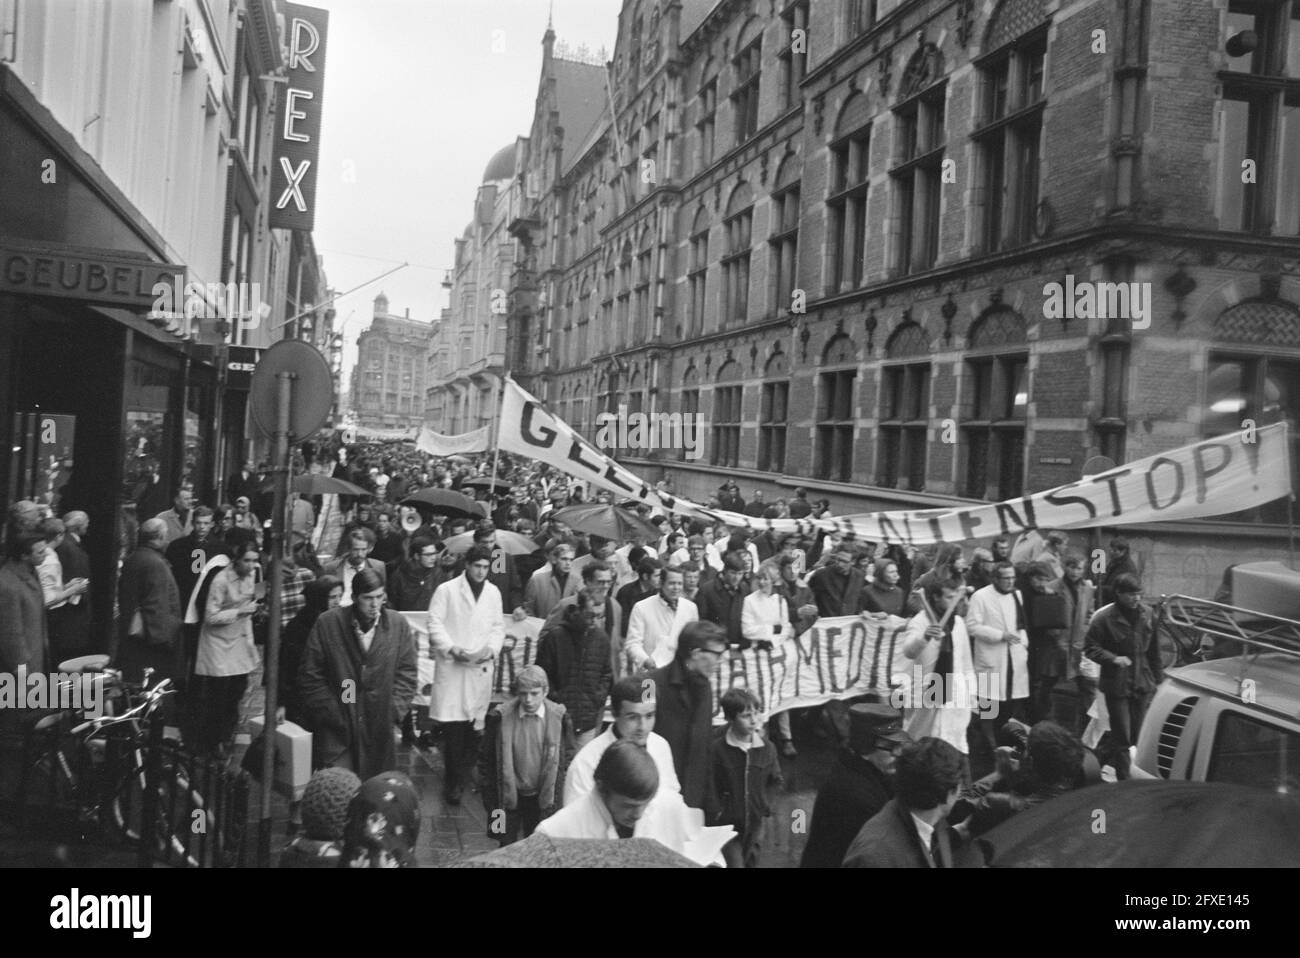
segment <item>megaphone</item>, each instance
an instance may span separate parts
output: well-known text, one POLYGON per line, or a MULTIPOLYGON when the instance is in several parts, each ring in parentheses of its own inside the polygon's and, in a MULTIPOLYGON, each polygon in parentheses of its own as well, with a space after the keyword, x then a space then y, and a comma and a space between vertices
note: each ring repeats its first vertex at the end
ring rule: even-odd
POLYGON ((401 506, 399 509, 401 513, 400 523, 402 528, 406 533, 411 534, 420 528, 423 524, 421 517, 415 509, 407 506, 401 506))
POLYGON ((357 439, 356 429, 353 427, 347 427, 342 430, 342 442, 346 445, 353 445, 356 443, 357 439))

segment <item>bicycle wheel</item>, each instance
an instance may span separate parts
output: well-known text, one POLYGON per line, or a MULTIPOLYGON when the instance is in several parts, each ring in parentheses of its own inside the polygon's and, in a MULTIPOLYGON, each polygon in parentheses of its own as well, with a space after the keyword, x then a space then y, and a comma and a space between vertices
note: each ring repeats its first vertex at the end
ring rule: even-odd
POLYGON ((106 806, 107 825, 128 843, 138 847, 142 835, 150 835, 153 854, 166 864, 197 868, 198 863, 189 850, 189 836, 200 833, 210 826, 209 815, 202 796, 193 785, 193 779, 185 762, 173 754, 162 759, 154 795, 156 805, 151 828, 144 824, 145 807, 146 771, 138 752, 134 752, 126 770, 115 782, 106 806))

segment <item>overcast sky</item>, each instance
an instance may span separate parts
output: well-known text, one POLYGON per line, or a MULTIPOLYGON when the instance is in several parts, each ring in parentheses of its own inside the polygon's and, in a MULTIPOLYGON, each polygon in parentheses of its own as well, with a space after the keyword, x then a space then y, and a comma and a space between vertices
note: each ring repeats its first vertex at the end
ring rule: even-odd
MULTIPOLYGON (((330 11, 315 236, 330 285, 342 292, 406 260, 413 265, 338 300, 336 325, 345 323, 345 367, 354 362, 356 337, 369 324, 373 298, 383 289, 393 312, 430 322, 447 303, 441 275, 452 264, 453 242, 471 219, 474 193, 491 155, 530 130, 541 63, 541 42, 548 18, 548 0, 307 0, 330 11)), ((558 41, 613 51, 620 0, 554 0, 554 23, 558 41)))

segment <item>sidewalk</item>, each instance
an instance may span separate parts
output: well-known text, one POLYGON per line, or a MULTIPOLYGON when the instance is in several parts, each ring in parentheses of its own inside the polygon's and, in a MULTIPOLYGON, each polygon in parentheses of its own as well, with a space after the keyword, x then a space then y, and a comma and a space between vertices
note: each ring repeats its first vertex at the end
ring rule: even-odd
MULTIPOLYGON (((421 794, 421 827, 415 855, 420 867, 446 867, 499 847, 487 833, 487 816, 477 791, 467 789, 459 806, 448 806, 442 798, 443 764, 440 749, 398 746, 398 769, 410 776, 421 794)), ((773 796, 773 810, 759 867, 797 867, 806 839, 806 830, 817 789, 828 774, 831 755, 826 743, 795 728, 800 754, 795 760, 781 759, 788 790, 773 796)), ((123 846, 110 844, 98 836, 82 841, 71 828, 33 822, 20 831, 14 823, 13 811, 6 800, 0 808, 0 867, 65 867, 80 868, 135 867, 135 851, 123 846)), ((272 803, 273 832, 272 857, 275 862, 286 842, 290 810, 287 801, 276 793, 272 803)), ((257 859, 256 839, 261 797, 260 787, 255 781, 250 800, 246 859, 253 865, 257 859)), ((9 783, 0 799, 7 800, 17 773, 17 755, 0 752, 0 781, 9 783)), ((236 765, 242 756, 242 746, 231 759, 236 765)))

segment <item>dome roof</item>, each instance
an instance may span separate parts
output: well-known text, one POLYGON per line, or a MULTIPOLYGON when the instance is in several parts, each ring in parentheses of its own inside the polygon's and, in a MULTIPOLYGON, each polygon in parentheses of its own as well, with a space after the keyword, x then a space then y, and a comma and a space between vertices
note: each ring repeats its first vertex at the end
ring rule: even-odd
POLYGON ((516 143, 512 142, 497 152, 491 159, 486 168, 482 179, 484 183, 496 181, 513 179, 515 172, 515 159, 516 143))

